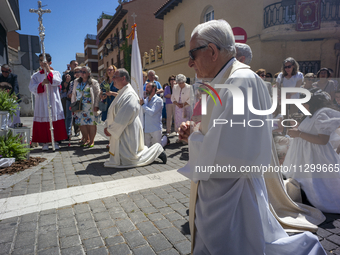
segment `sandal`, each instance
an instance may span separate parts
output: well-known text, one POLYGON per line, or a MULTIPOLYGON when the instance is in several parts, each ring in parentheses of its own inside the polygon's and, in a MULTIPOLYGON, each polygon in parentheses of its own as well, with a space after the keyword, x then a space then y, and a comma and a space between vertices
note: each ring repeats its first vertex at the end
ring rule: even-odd
POLYGON ((84 142, 80 144, 80 147, 85 147, 89 145, 89 142, 84 142))

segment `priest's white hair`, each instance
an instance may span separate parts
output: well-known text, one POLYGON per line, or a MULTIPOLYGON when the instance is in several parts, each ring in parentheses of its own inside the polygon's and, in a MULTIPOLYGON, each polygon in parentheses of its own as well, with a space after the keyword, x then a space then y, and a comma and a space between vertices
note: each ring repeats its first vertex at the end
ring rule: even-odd
POLYGON ((186 81, 186 76, 182 74, 178 74, 176 77, 176 82, 179 83, 185 83, 186 81))
POLYGON ((246 57, 245 58, 244 63, 245 64, 249 65, 252 60, 252 51, 249 45, 242 43, 235 43, 236 51, 236 59, 237 59, 242 56, 246 57))
POLYGON ((224 20, 220 19, 221 20, 213 20, 197 25, 191 34, 191 38, 196 37, 197 42, 198 46, 208 45, 206 44, 212 43, 219 47, 221 52, 227 51, 227 54, 234 57, 236 54, 235 41, 233 33, 231 28, 228 22, 224 20))

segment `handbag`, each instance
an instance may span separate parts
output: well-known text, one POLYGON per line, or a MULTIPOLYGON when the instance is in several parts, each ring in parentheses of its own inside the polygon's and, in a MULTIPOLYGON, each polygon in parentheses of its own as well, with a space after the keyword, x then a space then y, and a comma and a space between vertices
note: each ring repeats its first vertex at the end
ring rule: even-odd
POLYGON ((81 100, 78 100, 70 104, 70 111, 72 112, 76 112, 74 113, 81 111, 82 109, 82 105, 81 100))
MULTIPOLYGON (((82 104, 83 94, 83 89, 82 92, 82 98, 81 96, 80 100, 78 100, 70 104, 70 111, 76 113, 80 111, 82 111, 82 104)), ((84 89, 86 87, 82 88, 84 89)))
POLYGON ((99 104, 99 110, 103 112, 107 111, 108 107, 108 105, 106 101, 107 100, 103 101, 100 101, 99 104))

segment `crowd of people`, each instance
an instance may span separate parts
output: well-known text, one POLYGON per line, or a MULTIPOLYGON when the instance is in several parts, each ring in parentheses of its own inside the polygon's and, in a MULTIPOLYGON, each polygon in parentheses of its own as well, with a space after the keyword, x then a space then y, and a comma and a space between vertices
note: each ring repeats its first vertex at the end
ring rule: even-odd
MULTIPOLYGON (((282 62, 282 70, 273 76, 262 68, 255 72, 250 69, 252 54, 249 45, 236 43, 229 24, 223 20, 215 20, 198 25, 191 34, 188 66, 196 70, 196 82, 191 85, 184 74, 170 75, 167 84, 161 85, 154 70, 143 72, 144 98, 140 98, 131 86, 129 73, 123 68, 107 67, 105 77, 100 84, 91 75, 91 69, 72 60, 70 64, 71 70, 62 76, 51 67, 52 60, 50 55, 46 53, 46 61, 39 55, 41 70, 33 75, 29 87, 36 99, 34 116, 32 142, 42 143, 42 150, 49 150, 49 143, 54 142, 55 149, 59 148, 58 141, 70 139, 73 127, 75 135, 81 133, 80 146, 94 148, 98 124, 103 120, 105 135, 109 137, 108 149, 110 158, 103 166, 121 168, 143 166, 151 163, 158 158, 166 165, 167 158, 163 148, 169 143, 168 135, 178 135, 177 142, 189 143, 189 163, 178 171, 192 181, 190 204, 190 226, 192 237, 192 250, 194 254, 243 254, 326 254, 315 235, 307 232, 289 237, 281 226, 275 213, 278 208, 269 209, 269 197, 277 191, 270 189, 269 181, 264 179, 262 172, 249 172, 219 173, 197 172, 197 166, 231 165, 239 169, 245 166, 259 166, 274 164, 290 167, 295 166, 298 171, 281 172, 287 180, 296 180, 305 194, 307 202, 323 212, 340 213, 340 134, 340 91, 337 80, 332 77, 333 71, 329 68, 322 68, 316 73, 301 74, 298 62, 290 56, 282 62), (252 88, 254 108, 262 110, 270 109, 274 96, 278 98, 274 114, 260 116, 253 113, 245 106, 244 115, 233 115, 233 94, 226 88, 215 87, 216 84, 231 84, 244 91, 244 102, 248 102, 247 88, 252 88), (281 113, 281 90, 288 87, 306 89, 306 94, 293 92, 283 95, 288 99, 302 99, 310 95, 310 100, 301 105, 312 114, 306 117, 297 106, 288 104, 285 115, 281 113), (256 119, 266 123, 259 128, 246 127, 242 128, 238 125, 215 125, 213 119, 223 119, 241 123, 256 119), (208 93, 206 89, 215 88, 222 102, 221 106, 212 102, 212 98, 208 97, 205 116, 201 114, 202 95, 208 93), (46 91, 48 85, 53 115, 49 116, 46 91), (49 121, 51 116, 53 124, 55 141, 51 140, 49 121), (278 120, 272 123, 266 122, 268 118, 278 120), (143 111, 142 120, 138 115, 143 111), (163 135, 163 124, 166 130, 163 135)), ((6 74, 6 65, 1 71, 6 74)), ((290 197, 286 190, 284 196, 290 197)))

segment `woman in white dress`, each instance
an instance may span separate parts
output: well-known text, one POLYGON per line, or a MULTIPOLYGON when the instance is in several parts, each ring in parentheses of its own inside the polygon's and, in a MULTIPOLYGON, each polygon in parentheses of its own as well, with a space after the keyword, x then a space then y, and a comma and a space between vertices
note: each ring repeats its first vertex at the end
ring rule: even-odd
POLYGON ((287 169, 282 173, 287 177, 291 177, 299 182, 309 201, 312 205, 324 212, 331 213, 340 213, 340 157, 337 155, 329 141, 330 134, 340 126, 340 112, 335 109, 331 102, 329 94, 318 88, 312 88, 310 91, 312 95, 310 101, 304 105, 312 115, 305 118, 301 123, 297 129, 295 128, 289 130, 288 135, 294 138, 288 151, 283 165, 287 169))
POLYGON ((188 121, 191 117, 191 108, 193 101, 193 90, 192 86, 186 83, 186 78, 187 77, 182 74, 177 74, 176 79, 177 85, 174 85, 173 88, 171 99, 172 102, 175 106, 175 129, 177 133, 179 128, 182 122, 184 122, 188 121))

